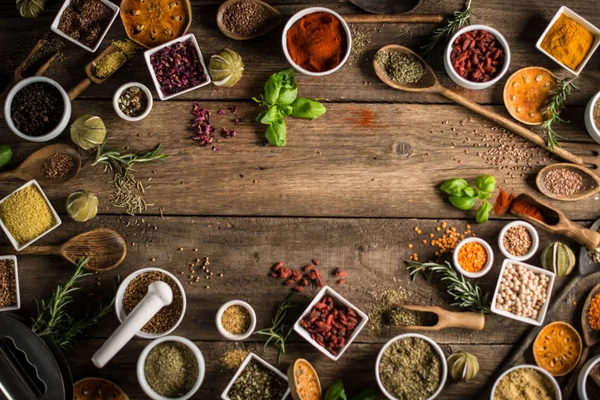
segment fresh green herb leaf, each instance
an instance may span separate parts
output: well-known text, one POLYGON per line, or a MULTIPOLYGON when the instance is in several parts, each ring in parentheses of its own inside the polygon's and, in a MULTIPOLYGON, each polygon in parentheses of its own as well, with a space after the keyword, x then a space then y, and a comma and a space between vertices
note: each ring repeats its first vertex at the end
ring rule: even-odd
POLYGON ((13 153, 10 147, 5 145, 0 145, 0 168, 7 164, 7 163, 11 161, 13 154, 13 153))
POLYGON ((303 118, 308 119, 315 119, 322 115, 326 112, 326 108, 319 102, 302 97, 298 97, 291 105, 293 111, 291 115, 295 117, 303 118))
POLYGON ((477 192, 473 188, 469 186, 470 187, 465 188, 463 192, 464 194, 465 195, 471 197, 477 197, 477 192))
POLYGON ((265 349, 271 342, 278 350, 277 363, 279 364, 282 354, 285 353, 285 343, 293 330, 293 328, 284 324, 288 310, 295 307, 292 303, 292 299, 294 291, 287 296, 271 319, 271 327, 256 331, 255 334, 267 337, 264 347, 265 349))
POLYGON ((273 74, 268 80, 264 88, 264 96, 262 100, 263 105, 276 105, 283 85, 283 80, 281 74, 273 74))
POLYGON ((492 206, 487 200, 484 200, 477 213, 476 218, 476 222, 480 224, 483 223, 487 222, 489 218, 489 215, 493 207, 492 206))
POLYGON ((280 114, 286 117, 289 116, 293 113, 293 109, 291 105, 286 105, 288 106, 280 107, 278 108, 280 114))
POLYGON ((324 400, 347 400, 347 399, 344 388, 343 381, 339 380, 330 386, 324 398, 324 400))
POLYGON ((441 186, 440 190, 450 195, 458 196, 462 196, 464 194, 464 190, 469 187, 468 183, 465 179, 459 178, 454 178, 445 181, 441 186))
POLYGON ((542 111, 542 115, 547 116, 542 125, 542 127, 546 130, 547 138, 547 146, 553 151, 555 146, 560 146, 557 140, 563 138, 553 130, 553 124, 564 123, 568 123, 570 122, 561 118, 560 115, 564 107, 569 96, 578 89, 573 82, 576 78, 566 78, 557 82, 555 90, 551 94, 548 102, 542 111))
POLYGON ((268 110, 266 111, 261 112, 257 118, 257 121, 261 122, 263 124, 268 125, 275 121, 280 117, 277 106, 270 106, 268 110))
POLYGON ((269 143, 269 144, 277 146, 286 146, 286 125, 284 119, 280 116, 277 120, 271 122, 265 133, 265 135, 269 143))
POLYGON ((466 211, 472 209, 475 204, 476 200, 477 202, 477 197, 472 197, 465 195, 461 196, 450 196, 449 199, 452 205, 457 208, 461 210, 466 211))
POLYGON ((276 104, 279 106, 287 106, 291 104, 296 100, 298 93, 298 89, 297 87, 295 88, 284 88, 281 90, 276 104))
POLYGON ((496 185, 496 180, 494 176, 488 175, 481 175, 476 178, 475 182, 475 186, 479 189, 479 191, 486 193, 493 193, 495 189, 496 185))
POLYGON ((477 197, 480 199, 485 200, 491 198, 492 194, 491 193, 479 192, 477 197))
POLYGON ((353 400, 375 400, 377 399, 379 395, 379 391, 375 389, 371 388, 363 391, 350 399, 353 400))

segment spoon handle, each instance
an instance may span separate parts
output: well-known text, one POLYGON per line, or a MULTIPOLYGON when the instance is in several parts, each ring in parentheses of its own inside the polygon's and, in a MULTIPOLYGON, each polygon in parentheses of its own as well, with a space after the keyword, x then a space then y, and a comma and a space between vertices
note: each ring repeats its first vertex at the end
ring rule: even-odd
MULTIPOLYGON (((22 250, 17 253, 19 255, 60 255, 60 248, 56 246, 30 246, 22 250)), ((10 254, 15 252, 12 247, 0 247, 0 254, 10 254)))
POLYGON ((72 101, 80 95, 86 90, 88 89, 92 82, 89 78, 86 78, 83 80, 74 87, 68 91, 68 95, 70 100, 72 101))
POLYGON ((0 172, 0 181, 7 180, 19 179, 20 177, 20 175, 15 171, 17 170, 10 170, 8 171, 0 172))
POLYGON ((474 102, 469 100, 462 96, 438 84, 437 92, 447 98, 482 116, 503 127, 511 131, 529 141, 562 158, 563 159, 576 164, 583 165, 584 163, 581 157, 575 155, 560 147, 554 147, 554 149, 550 149, 543 138, 513 121, 474 102))
POLYGON ((363 14, 355 14, 351 15, 344 15, 342 16, 347 23, 440 23, 444 20, 444 16, 440 15, 385 15, 363 14))

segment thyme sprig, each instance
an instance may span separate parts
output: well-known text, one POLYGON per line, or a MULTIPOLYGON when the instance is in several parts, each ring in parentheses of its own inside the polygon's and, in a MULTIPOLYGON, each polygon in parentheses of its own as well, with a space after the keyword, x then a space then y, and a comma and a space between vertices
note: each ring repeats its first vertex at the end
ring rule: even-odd
POLYGON ((569 121, 562 119, 560 115, 565 106, 567 99, 577 88, 573 82, 575 78, 567 78, 558 81, 554 90, 553 90, 547 103, 543 109, 541 114, 547 116, 542 125, 546 132, 547 136, 547 145, 553 151, 555 146, 560 146, 557 139, 563 139, 563 137, 556 133, 553 128, 553 124, 565 123, 569 123, 569 121))
POLYGON ((293 330, 293 327, 284 324, 284 320, 287 314, 288 310, 296 307, 291 301, 294 293, 292 292, 287 296, 271 319, 271 327, 257 331, 255 334, 265 336, 268 338, 264 345, 264 349, 272 342, 273 346, 278 349, 277 363, 280 364, 281 356, 285 351, 285 343, 293 330))
POLYGON ((449 39, 459 29, 463 26, 470 24, 470 18, 472 13, 471 8, 471 0, 468 0, 464 10, 456 11, 449 17, 444 20, 443 25, 434 30, 433 34, 429 41, 425 45, 421 47, 421 55, 428 58, 430 54, 439 41, 443 39, 449 39))
POLYGON ((482 289, 476 284, 466 281, 464 277, 457 272, 448 262, 441 264, 430 262, 422 263, 411 261, 404 261, 412 281, 422 272, 427 275, 427 279, 430 280, 435 276, 441 282, 446 284, 446 291, 455 301, 452 305, 478 312, 485 313, 490 313, 490 308, 489 293, 484 294, 482 289))
POLYGON ((106 141, 98 147, 95 160, 92 165, 104 164, 111 170, 116 170, 120 175, 124 176, 127 171, 136 163, 142 163, 151 162, 166 158, 168 156, 162 153, 162 145, 158 144, 154 150, 142 153, 131 153, 131 152, 123 154, 118 150, 114 149, 110 150, 105 150, 106 141))

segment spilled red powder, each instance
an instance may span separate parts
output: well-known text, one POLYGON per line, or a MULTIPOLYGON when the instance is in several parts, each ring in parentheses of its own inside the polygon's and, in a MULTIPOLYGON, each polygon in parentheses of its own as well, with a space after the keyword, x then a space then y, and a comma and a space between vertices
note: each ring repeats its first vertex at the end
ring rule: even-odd
POLYGON ((374 114, 373 110, 369 109, 367 109, 359 111, 355 117, 351 118, 352 123, 362 127, 374 127, 374 114))

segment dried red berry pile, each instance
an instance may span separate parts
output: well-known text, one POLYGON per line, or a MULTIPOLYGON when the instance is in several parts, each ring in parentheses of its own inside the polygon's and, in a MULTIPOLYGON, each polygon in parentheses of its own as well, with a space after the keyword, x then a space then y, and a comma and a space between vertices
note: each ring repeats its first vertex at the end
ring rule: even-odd
POLYGON ((450 55, 450 60, 455 71, 463 78, 473 82, 486 82, 494 78, 501 70, 505 61, 505 53, 503 48, 494 35, 483 30, 475 30, 466 32, 458 37, 454 42, 452 51, 450 55))
MULTIPOLYGON (((284 262, 280 261, 273 265, 269 274, 270 277, 275 278, 285 279, 283 284, 286 286, 295 286, 291 289, 297 292, 302 292, 311 282, 318 287, 323 287, 323 279, 321 274, 316 267, 319 265, 318 261, 313 257, 312 262, 298 270, 293 270, 284 266, 284 262)), ((337 277, 342 278, 337 280, 337 284, 344 284, 345 280, 344 278, 348 273, 340 268, 336 268, 332 274, 337 277)))
POLYGON ((310 334, 311 338, 335 356, 348 342, 352 334, 360 322, 360 318, 353 309, 337 304, 331 296, 325 295, 322 300, 317 303, 306 317, 301 320, 300 325, 310 334))

